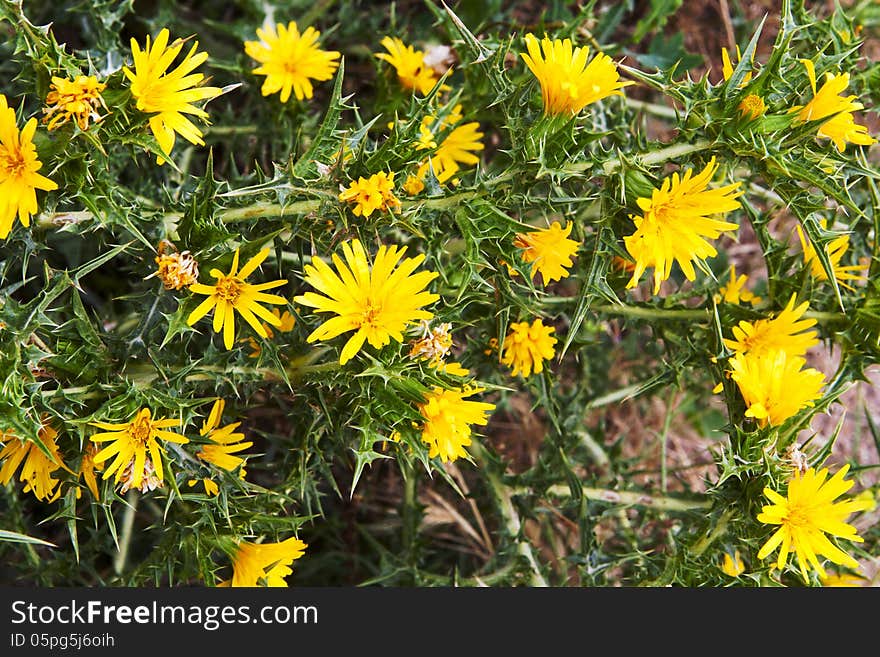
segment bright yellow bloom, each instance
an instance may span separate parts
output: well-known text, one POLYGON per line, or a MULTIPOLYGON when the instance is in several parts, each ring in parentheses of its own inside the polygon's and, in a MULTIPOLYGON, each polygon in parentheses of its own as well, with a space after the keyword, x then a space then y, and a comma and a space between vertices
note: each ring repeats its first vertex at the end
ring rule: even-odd
POLYGON ((166 290, 179 290, 197 282, 199 274, 198 263, 188 250, 181 253, 166 239, 159 243, 158 254, 155 260, 158 269, 151 276, 157 276, 162 282, 166 290), (174 249, 171 253, 167 252, 168 248, 174 249))
POLYGON ((39 160, 33 140, 37 125, 37 118, 31 118, 20 132, 17 127, 14 110, 8 106, 6 96, 0 93, 0 239, 6 239, 17 216, 24 227, 29 227, 31 215, 37 212, 38 207, 36 195, 36 190, 51 191, 58 188, 57 184, 48 178, 37 173, 43 164, 39 160))
POLYGON ((297 559, 303 557, 307 544, 296 538, 290 538, 277 543, 251 543, 241 540, 233 559, 233 578, 221 583, 217 586, 252 587, 263 585, 269 587, 287 587, 285 577, 292 573, 290 566, 297 559))
POLYGON ((443 138, 433 155, 420 165, 417 175, 419 179, 423 179, 430 167, 440 184, 445 183, 458 173, 461 164, 471 166, 479 163, 479 157, 475 153, 485 148, 480 140, 485 134, 479 131, 479 123, 471 122, 456 127, 443 138))
POLYGON ((651 198, 637 198, 637 204, 643 212, 642 216, 630 215, 637 229, 633 234, 624 238, 625 247, 637 264, 627 288, 635 287, 647 267, 654 267, 654 295, 659 292, 661 283, 669 278, 673 262, 677 260, 687 279, 691 281, 696 280, 692 260, 716 256, 717 250, 703 238, 716 239, 722 232, 737 229, 737 224, 711 219, 710 215, 732 211, 740 207, 740 202, 735 199, 742 194, 739 182, 708 190, 708 185, 718 166, 714 155, 702 172, 693 177, 693 170, 688 168, 682 177, 676 172, 664 179, 660 189, 654 189, 651 198))
POLYGON ((510 325, 510 330, 503 343, 502 365, 512 366, 512 376, 522 373, 522 377, 529 377, 533 371, 536 375, 543 371, 543 361, 554 357, 554 349, 557 339, 551 335, 556 329, 551 326, 544 326, 539 317, 533 321, 531 325, 527 322, 514 323, 510 325))
POLYGON ((567 277, 569 273, 566 268, 573 265, 572 258, 582 242, 568 239, 574 224, 569 222, 565 227, 561 227, 559 221, 553 221, 549 227, 526 233, 516 233, 514 240, 514 246, 523 249, 522 256, 523 262, 532 263, 531 276, 534 277, 539 271, 544 284, 567 277))
POLYGON ((408 194, 413 196, 418 194, 425 189, 425 185, 417 175, 410 175, 404 183, 403 188, 408 194))
POLYGON ((852 487, 854 481, 843 481, 850 465, 846 464, 827 482, 828 468, 823 468, 818 473, 811 467, 802 476, 797 472, 789 482, 787 497, 783 497, 768 487, 764 488, 764 495, 773 503, 764 506, 756 518, 765 524, 780 525, 778 529, 763 546, 757 555, 759 559, 764 559, 779 547, 779 553, 776 565, 780 570, 786 566, 790 550, 794 549, 804 581, 809 583, 807 565, 811 565, 822 578, 827 576, 817 557, 824 556, 834 563, 855 569, 859 567, 858 562, 830 541, 825 534, 856 542, 863 542, 856 528, 844 522, 850 514, 865 509, 864 504, 854 500, 833 502, 852 487))
POLYGON ((744 416, 755 418, 760 426, 778 426, 798 413, 801 409, 812 406, 821 395, 825 379, 823 373, 813 368, 804 369, 805 359, 799 356, 792 356, 783 350, 770 350, 759 354, 751 352, 737 353, 729 360, 731 378, 736 382, 747 408, 744 416))
MULTIPOLYGON (((826 252, 836 280, 839 285, 852 291, 856 289, 846 281, 867 281, 865 273, 866 265, 841 265, 841 261, 849 246, 849 234, 843 234, 830 241, 825 247, 826 252)), ((822 281, 828 281, 828 276, 817 255, 815 248, 802 231, 800 224, 797 224, 796 229, 803 252, 804 264, 810 267, 811 275, 816 279, 822 281)), ((827 222, 823 221, 821 227, 826 228, 827 222)))
POLYGON ((749 303, 753 306, 761 302, 761 298, 755 295, 749 290, 745 286, 748 281, 748 275, 742 274, 738 277, 736 276, 735 265, 731 265, 729 282, 719 289, 719 293, 715 295, 715 302, 718 303, 722 301, 733 304, 749 303))
POLYGON ((858 587, 865 586, 866 578, 856 575, 845 573, 840 574, 826 574, 826 576, 820 578, 823 587, 858 587))
POLYGON ((527 53, 521 53, 521 57, 540 83, 545 114, 553 115, 565 113, 575 114, 588 105, 612 95, 624 95, 620 89, 633 83, 621 81, 616 65, 608 55, 599 52, 588 62, 589 50, 587 46, 574 48, 570 39, 550 39, 545 37, 539 42, 533 34, 525 34, 527 53))
POLYGON ((859 145, 870 145, 877 142, 867 133, 867 127, 854 122, 853 112, 862 109, 863 105, 855 100, 856 95, 841 96, 849 83, 849 73, 835 74, 827 72, 822 86, 817 92, 815 66, 811 60, 801 59, 801 63, 805 66, 814 97, 805 105, 793 107, 789 112, 797 112, 797 120, 801 122, 817 120, 830 116, 833 117, 819 126, 818 135, 829 138, 840 152, 844 151, 847 142, 859 145))
POLYGON ((6 443, 0 454, 0 462, 4 462, 0 470, 0 485, 6 485, 21 465, 19 480, 24 483, 23 492, 32 492, 37 499, 46 502, 52 502, 58 499, 61 491, 58 480, 51 475, 60 469, 71 471, 64 464, 56 443, 57 431, 47 424, 43 424, 38 433, 38 437, 52 456, 47 455, 35 442, 22 440, 10 433, 0 434, 0 440, 6 443))
POLYGON ((484 413, 490 413, 495 409, 495 404, 472 401, 465 398, 483 391, 483 388, 468 388, 448 390, 437 387, 431 392, 424 395, 425 402, 417 406, 424 419, 422 427, 422 441, 429 445, 429 458, 439 456, 443 462, 453 461, 460 457, 467 457, 468 453, 464 448, 471 444, 471 424, 486 425, 488 420, 484 413))
POLYGON ((407 247, 381 245, 371 266, 360 240, 355 239, 342 244, 345 263, 336 253, 331 257, 338 274, 319 257, 313 255, 310 265, 305 266, 305 281, 321 293, 309 292, 294 298, 298 303, 336 315, 323 323, 308 336, 307 341, 329 340, 349 331, 355 331, 343 347, 339 362, 344 365, 360 350, 366 340, 376 349, 386 346, 393 339, 402 344, 404 328, 416 321, 432 319, 433 314, 421 308, 438 300, 439 296, 423 289, 439 274, 430 271, 412 272, 426 259, 423 254, 401 261, 407 247))
POLYGON ((201 131, 183 114, 190 114, 206 121, 209 114, 192 103, 221 95, 222 89, 215 87, 198 86, 204 79, 204 74, 192 72, 208 59, 207 52, 196 53, 198 42, 194 42, 193 46, 176 69, 168 70, 183 48, 184 40, 178 39, 168 46, 169 32, 167 28, 163 28, 152 44, 148 34, 143 52, 134 38, 130 39, 135 71, 123 66, 123 72, 131 84, 131 92, 136 101, 137 109, 151 115, 149 122, 150 129, 166 157, 157 156, 157 163, 162 165, 170 155, 178 134, 194 145, 204 145, 201 131))
POLYGON ((765 113, 767 108, 765 102, 761 96, 754 94, 749 94, 739 103, 738 108, 742 115, 752 120, 757 119, 765 113))
POLYGON ((81 75, 72 80, 53 76, 51 79, 50 90, 46 98, 47 107, 43 109, 43 122, 48 124, 47 129, 51 131, 73 120, 82 131, 87 130, 90 121, 98 122, 103 118, 98 112, 99 107, 109 111, 101 94, 106 88, 106 84, 98 81, 96 77, 81 75))
POLYGON ((227 275, 217 269, 212 269, 210 273, 217 281, 214 285, 192 284, 189 288, 193 293, 210 295, 188 316, 187 324, 191 326, 213 309, 213 331, 218 334, 223 329, 224 347, 231 349, 234 341, 235 323, 234 319, 235 311, 239 313, 260 337, 266 338, 267 334, 257 317, 258 316, 273 326, 280 327, 281 320, 266 309, 259 303, 286 304, 287 300, 280 296, 262 292, 287 283, 285 278, 255 285, 244 281, 259 266, 269 254, 268 246, 255 255, 238 272, 239 250, 236 249, 230 271, 227 275))
POLYGON ((329 80, 337 69, 341 53, 337 51, 324 51, 317 46, 320 32, 311 27, 306 28, 301 35, 295 21, 290 21, 286 27, 280 22, 274 27, 257 28, 256 33, 260 41, 244 41, 245 52, 262 65, 252 70, 254 74, 266 76, 261 89, 262 96, 267 96, 280 91, 280 102, 287 103, 292 90, 298 100, 313 98, 313 88, 311 80, 322 81, 329 80))
MULTIPOLYGON (((735 66, 732 63, 728 52, 726 48, 722 46, 721 50, 722 60, 722 73, 725 81, 729 80, 733 74, 735 66)), ((740 84, 740 87, 744 86, 752 79, 752 72, 747 72, 740 84)), ((740 60, 742 55, 738 44, 736 47, 737 59, 740 60)))
POLYGON ((807 300, 795 308, 796 295, 792 294, 786 307, 774 318, 757 320, 753 323, 743 320, 731 330, 735 339, 724 339, 724 344, 734 352, 747 352, 758 355, 774 350, 784 350, 791 356, 803 356, 809 348, 819 343, 816 332, 808 329, 816 324, 816 319, 800 319, 810 306, 807 300))
POLYGON ((239 475, 242 480, 246 474, 244 465, 245 459, 235 454, 252 446, 252 441, 243 442, 245 435, 240 432, 234 432, 242 422, 237 422, 219 427, 220 422, 225 405, 225 400, 217 399, 200 431, 200 435, 207 438, 215 444, 203 444, 196 457, 231 472, 240 466, 239 475))
POLYGON ((394 172, 380 172, 372 175, 367 179, 361 176, 357 181, 352 181, 347 189, 343 190, 339 195, 339 200, 354 203, 353 213, 357 216, 369 217, 376 210, 383 212, 400 207, 401 203, 394 193, 394 172))
POLYGON ((99 464, 115 456, 113 463, 103 472, 103 480, 116 473, 115 483, 120 483, 125 476, 127 485, 138 489, 144 479, 154 474, 160 485, 163 480, 163 471, 161 455, 164 450, 157 439, 184 445, 190 441, 182 435, 166 430, 170 427, 179 426, 180 420, 167 418, 153 419, 149 408, 143 408, 127 423, 90 422, 90 424, 107 431, 94 434, 91 438, 94 443, 111 442, 109 446, 105 447, 94 456, 94 462, 99 464), (126 473, 126 468, 130 469, 130 480, 126 473))
POLYGON ((399 81, 405 88, 416 91, 423 95, 427 95, 437 83, 439 77, 433 68, 426 64, 424 52, 405 45, 400 38, 385 36, 380 43, 387 51, 387 53, 374 53, 377 58, 387 62, 395 68, 399 81))
POLYGON ((731 577, 737 577, 744 572, 745 568, 743 561, 738 550, 736 550, 732 558, 728 552, 724 553, 721 569, 725 574, 731 577))

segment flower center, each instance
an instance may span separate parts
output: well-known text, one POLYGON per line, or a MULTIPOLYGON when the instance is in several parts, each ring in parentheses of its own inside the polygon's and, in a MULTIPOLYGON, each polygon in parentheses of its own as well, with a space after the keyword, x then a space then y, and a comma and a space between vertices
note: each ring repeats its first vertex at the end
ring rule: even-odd
POLYGON ((244 283, 234 276, 227 276, 220 279, 216 285, 217 296, 233 304, 244 290, 244 283))
POLYGON ((0 148, 0 169, 5 170, 10 177, 18 177, 25 173, 26 165, 24 155, 19 149, 0 148))
POLYGON ((789 507, 789 512, 786 518, 786 524, 792 528, 801 529, 809 527, 811 524, 809 510, 799 506, 789 507))
POLYGON ((150 438, 152 428, 152 424, 149 417, 142 417, 132 421, 129 425, 128 432, 133 441, 141 446, 145 446, 150 438))
POLYGON ((361 314, 361 326, 367 326, 371 328, 377 328, 378 324, 377 318, 382 312, 382 308, 381 304, 373 305, 373 301, 368 301, 361 314))

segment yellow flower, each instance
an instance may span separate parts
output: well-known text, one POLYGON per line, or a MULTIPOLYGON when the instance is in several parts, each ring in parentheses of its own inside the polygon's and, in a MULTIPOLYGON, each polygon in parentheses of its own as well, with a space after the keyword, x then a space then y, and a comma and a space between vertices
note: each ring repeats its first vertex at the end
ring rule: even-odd
POLYGON ((320 32, 311 27, 306 28, 301 35, 295 21, 290 21, 286 27, 282 23, 255 30, 260 41, 244 41, 245 53, 262 65, 252 70, 254 74, 266 76, 261 89, 262 96, 267 96, 280 91, 280 101, 285 104, 289 99, 292 90, 298 100, 313 98, 313 88, 311 80, 322 81, 330 79, 339 66, 340 51, 322 51, 317 44, 320 32))
POLYGON ((223 329, 224 347, 231 349, 234 341, 235 323, 234 318, 235 312, 239 313, 260 337, 267 338, 266 332, 257 319, 257 315, 273 326, 280 327, 281 320, 259 304, 261 303, 282 304, 288 303, 283 297, 262 291, 287 284, 287 279, 282 279, 254 285, 244 281, 259 266, 269 254, 268 246, 254 256, 238 271, 239 257, 239 250, 236 249, 229 274, 223 274, 219 269, 212 269, 210 273, 217 281, 214 285, 192 284, 189 288, 193 293, 210 295, 188 316, 187 324, 191 326, 213 309, 213 331, 218 334, 223 329))
POLYGON ((812 368, 803 369, 805 358, 798 356, 792 356, 783 350, 770 350, 759 354, 751 352, 737 353, 729 360, 731 378, 736 382, 747 408, 744 416, 755 418, 760 426, 778 426, 804 408, 813 406, 814 401, 820 398, 825 381, 822 372, 812 368))
POLYGON ((654 267, 654 295, 659 292, 661 283, 669 278, 673 262, 677 260, 687 279, 691 281, 696 280, 692 260, 716 256, 717 250, 703 238, 715 239, 724 231, 738 229, 737 224, 709 218, 710 215, 733 211, 741 206, 735 198, 742 194, 739 182, 708 190, 708 184, 718 167, 714 155, 702 172, 693 177, 693 169, 688 169, 682 177, 676 172, 664 179, 660 189, 654 189, 651 198, 637 198, 637 204, 643 212, 642 216, 631 215, 637 231, 624 238, 626 249, 637 264, 627 288, 635 287, 647 267, 654 267))
MULTIPOLYGON (((86 485, 96 501, 100 501, 100 495, 97 480, 95 474, 96 470, 102 470, 101 466, 95 463, 94 458, 98 451, 97 445, 92 442, 88 442, 82 454, 80 466, 78 474, 85 480, 86 485)), ((81 493, 81 489, 77 488, 77 498, 79 499, 81 493)))
POLYGON ((877 142, 867 133, 867 127, 854 123, 853 112, 862 109, 863 105, 855 100, 856 96, 852 95, 844 97, 840 95, 849 84, 849 73, 835 74, 827 72, 822 86, 817 92, 815 66, 811 60, 801 59, 801 63, 805 66, 814 97, 805 105, 793 107, 789 112, 797 112, 797 120, 801 122, 818 120, 831 116, 829 120, 819 126, 818 135, 829 138, 840 152, 844 151, 847 142, 859 145, 870 145, 877 142))
POLYGON ((294 298, 298 303, 336 315, 323 323, 308 336, 307 341, 329 340, 349 331, 355 331, 343 347, 339 363, 344 364, 358 352, 366 340, 377 349, 389 344, 392 338, 399 343, 403 343, 403 330, 411 323, 432 318, 434 314, 421 308, 438 300, 439 295, 424 291, 427 284, 439 275, 435 272, 425 271, 413 275, 413 271, 424 261, 424 254, 401 260, 407 248, 381 245, 371 267, 360 240, 355 239, 342 244, 345 263, 336 253, 331 257, 338 273, 317 256, 313 256, 310 264, 305 267, 305 281, 321 293, 309 292, 294 298))
POLYGON ((738 108, 743 116, 753 120, 758 118, 766 112, 767 107, 762 97, 755 94, 749 94, 739 103, 738 108))
POLYGON ((426 64, 424 52, 405 45, 400 38, 385 36, 380 43, 386 49, 387 53, 374 53, 377 58, 387 62, 395 68, 398 79, 405 88, 416 91, 423 95, 427 95, 437 83, 439 77, 433 68, 426 64))
POLYGON ((190 441, 182 435, 166 430, 170 427, 179 426, 180 420, 167 418, 153 419, 149 408, 140 409, 133 419, 126 423, 91 422, 90 424, 107 431, 94 434, 91 438, 94 443, 111 442, 109 446, 103 448, 94 457, 94 462, 99 464, 115 456, 110 466, 104 470, 103 479, 107 479, 115 473, 115 483, 120 483, 125 476, 127 486, 139 488, 144 480, 154 475, 160 484, 163 480, 163 470, 161 456, 163 449, 157 439, 184 445, 190 441))
POLYGON ((187 482, 190 487, 196 486, 200 481, 203 485, 205 492, 208 496, 217 496, 219 493, 219 487, 214 481, 209 478, 204 478, 200 479, 191 479, 187 482))
MULTIPOLYGON (((294 327, 296 322, 295 318, 289 311, 285 310, 282 315, 278 308, 272 308, 272 313, 280 322, 276 329, 282 333, 291 331, 294 327)), ((247 336, 246 340, 252 351, 249 355, 250 358, 258 358, 262 351, 261 345, 251 336, 247 336)), ((267 339, 271 339, 274 335, 272 328, 263 321, 262 326, 266 334, 267 339)))
POLYGON ((413 196, 418 194, 425 189, 425 185, 419 177, 415 175, 409 175, 402 188, 409 194, 413 196))
POLYGON ((466 388, 449 390, 435 387, 433 391, 424 395, 424 403, 417 406, 424 419, 422 426, 422 441, 429 445, 429 458, 439 456, 443 462, 453 461, 460 457, 467 457, 468 453, 464 448, 471 444, 471 424, 486 425, 489 419, 483 414, 493 412, 495 404, 472 401, 465 398, 483 391, 483 388, 466 388))
POLYGON ((742 274, 738 277, 736 276, 735 265, 730 265, 730 277, 728 283, 719 289, 719 293, 715 295, 715 302, 718 303, 722 301, 733 304, 749 303, 753 306, 761 302, 761 298, 755 295, 749 290, 745 288, 748 278, 747 274, 742 274))
POLYGON ((150 129, 166 157, 157 156, 157 163, 162 165, 170 155, 178 134, 194 145, 204 145, 201 131, 183 114, 189 114, 207 121, 208 113, 192 104, 198 101, 215 97, 222 93, 221 88, 198 86, 204 79, 204 74, 192 72, 208 59, 208 53, 196 53, 198 42, 194 42, 193 46, 176 69, 169 71, 169 67, 183 48, 184 40, 178 39, 168 46, 169 32, 167 28, 163 28, 152 44, 148 34, 143 52, 134 38, 130 39, 135 71, 123 66, 123 72, 131 84, 131 92, 136 101, 137 109, 151 115, 149 122, 150 129))
POLYGON ((573 265, 572 258, 582 242, 568 239, 574 224, 569 222, 563 229, 558 221, 553 221, 550 227, 531 232, 515 234, 514 246, 523 249, 522 256, 524 262, 532 263, 531 276, 533 277, 540 271, 544 284, 567 277, 569 273, 566 268, 573 265))
POLYGON ((611 95, 623 95, 620 89, 631 84, 620 80, 618 70, 612 59, 600 51, 588 63, 589 47, 573 47, 571 40, 567 38, 563 40, 545 37, 539 42, 533 34, 525 34, 527 53, 519 53, 540 84, 542 92, 544 113, 552 115, 566 113, 575 114, 588 105, 611 95))
POLYGON ((48 124, 47 129, 51 131, 73 120, 82 131, 87 130, 90 121, 98 122, 103 118, 98 112, 99 107, 109 111, 101 94, 106 88, 106 84, 98 81, 96 77, 80 75, 71 80, 54 76, 51 79, 50 90, 46 98, 47 107, 43 109, 43 122, 48 124))
POLYGON ((797 471, 788 484, 787 498, 766 487, 763 494, 773 503, 764 506, 757 519, 765 524, 780 525, 778 529, 763 546, 757 555, 759 559, 764 559, 779 547, 780 551, 775 566, 781 570, 786 566, 790 550, 794 549, 804 581, 809 582, 807 568, 809 564, 822 578, 827 576, 817 557, 824 556, 834 563, 855 569, 859 566, 858 562, 830 541, 825 533, 854 542, 863 542, 856 529, 845 521, 850 514, 865 509, 864 505, 857 500, 833 501, 852 487, 854 481, 843 481, 850 465, 846 464, 827 482, 828 468, 823 468, 818 473, 811 467, 801 476, 797 471))
POLYGON ((39 161, 33 139, 38 120, 31 118, 20 132, 17 127, 14 110, 8 106, 6 96, 0 93, 0 239, 5 239, 9 234, 16 216, 25 227, 29 226, 30 218, 38 209, 36 190, 51 191, 58 188, 57 184, 48 178, 37 173, 43 164, 39 161))
MULTIPOLYGON (((866 265, 841 265, 841 261, 849 246, 849 234, 843 234, 831 240, 825 247, 826 252, 836 280, 839 285, 852 291, 856 289, 846 281, 866 281, 865 271, 866 265)), ((813 278, 823 281, 828 281, 828 276, 817 255, 815 248, 802 231, 800 224, 797 224, 796 229, 803 252, 804 264, 809 267, 813 278)), ((827 222, 823 220, 821 224, 824 229, 827 222)))
POLYGON ((533 371, 537 374, 543 372, 543 361, 554 357, 554 346, 557 341, 551 334, 555 331, 555 327, 545 326, 539 317, 533 321, 531 325, 527 322, 514 323, 510 325, 510 330, 503 343, 503 348, 502 364, 513 367, 512 376, 521 373, 524 378, 530 376, 533 371))
POLYGON ((71 471, 64 464, 56 443, 57 431, 50 426, 44 423, 38 432, 38 437, 52 456, 47 455, 35 442, 22 440, 10 433, 0 433, 0 440, 6 443, 0 454, 0 462, 4 462, 0 470, 0 485, 7 485, 21 464, 19 480, 24 483, 23 492, 32 492, 37 499, 46 502, 53 502, 59 498, 61 490, 59 486, 59 481, 51 476, 60 469, 71 471))
MULTIPOLYGON (((729 80, 733 74, 735 66, 732 63, 728 52, 726 48, 722 46, 721 50, 722 60, 722 72, 724 80, 725 81, 729 80)), ((752 72, 747 72, 739 86, 741 87, 746 85, 751 80, 752 76, 752 72)), ((741 52, 739 46, 736 46, 737 59, 741 60, 741 52)))
POLYGON ((731 577, 737 577, 744 572, 745 567, 738 550, 735 550, 733 557, 728 553, 724 553, 721 569, 725 574, 731 577))
POLYGON ((245 459, 235 454, 252 446, 252 441, 242 442, 245 437, 243 433, 234 431, 241 423, 237 422, 218 428, 226 402, 221 399, 217 399, 200 431, 200 435, 207 438, 215 444, 204 444, 195 456, 205 461, 231 472, 240 466, 239 475, 242 480, 246 474, 244 465, 245 459))
POLYGON ((479 163, 479 157, 473 153, 483 150, 484 146, 480 140, 485 134, 479 131, 479 123, 471 122, 456 127, 443 138, 433 155, 420 164, 417 177, 422 180, 430 168, 440 184, 447 183, 460 169, 461 164, 469 166, 479 163))
POLYGON ((155 260, 158 269, 150 276, 157 276, 162 282, 166 290, 179 290, 197 282, 199 274, 198 263, 188 250, 181 253, 167 240, 163 240, 158 246, 158 254, 155 260), (173 248, 172 252, 168 253, 167 248, 173 248))
POLYGON ((854 575, 846 573, 840 574, 828 574, 819 577, 823 587, 860 587, 865 586, 866 578, 858 575, 854 575))
POLYGON ((792 356, 803 356, 810 347, 819 343, 816 331, 806 330, 816 324, 816 319, 800 319, 810 306, 807 300, 795 308, 796 295, 792 294, 786 307, 773 319, 762 319, 751 322, 743 320, 731 330, 735 339, 723 339, 725 345, 734 352, 747 352, 758 355, 774 350, 783 350, 792 356))
POLYGON ((394 193, 394 172, 380 172, 372 175, 367 179, 361 176, 357 181, 352 181, 347 189, 343 190, 338 197, 340 201, 346 201, 354 203, 353 213, 357 216, 369 217, 376 210, 384 212, 391 209, 400 207, 400 202, 394 193))
POLYGON ((217 585, 220 586, 245 587, 255 587, 261 584, 270 587, 288 587, 284 577, 292 573, 290 566, 293 561, 302 557, 308 545, 296 538, 290 538, 277 543, 252 543, 241 541, 233 558, 233 578, 217 585))

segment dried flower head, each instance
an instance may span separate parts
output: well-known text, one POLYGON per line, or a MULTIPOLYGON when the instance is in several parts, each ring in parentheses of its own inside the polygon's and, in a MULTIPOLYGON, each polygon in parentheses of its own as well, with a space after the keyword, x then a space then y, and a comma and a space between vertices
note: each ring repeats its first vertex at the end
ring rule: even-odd
POLYGON ((101 93, 105 90, 106 84, 98 81, 96 77, 81 75, 72 80, 53 76, 51 79, 50 90, 46 98, 46 106, 43 110, 43 122, 47 124, 47 129, 51 131, 72 121, 83 131, 87 130, 90 122, 94 123, 102 120, 103 116, 98 112, 99 108, 109 112, 101 93))

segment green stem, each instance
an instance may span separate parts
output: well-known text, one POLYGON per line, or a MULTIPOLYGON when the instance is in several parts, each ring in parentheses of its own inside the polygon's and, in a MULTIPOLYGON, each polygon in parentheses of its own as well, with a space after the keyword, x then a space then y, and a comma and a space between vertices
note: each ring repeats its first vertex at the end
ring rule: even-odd
POLYGON ((592 309, 597 313, 615 314, 644 319, 666 319, 689 320, 698 319, 705 320, 709 319, 710 315, 708 311, 703 309, 685 310, 656 309, 638 306, 631 306, 623 304, 617 305, 606 305, 594 306, 592 309))
MULTIPOLYGON (((662 511, 678 512, 693 511, 711 508, 713 501, 707 497, 695 499, 688 499, 669 496, 654 496, 647 493, 632 491, 623 491, 586 487, 581 488, 584 498, 594 501, 616 504, 640 506, 662 511)), ((548 496, 568 497, 572 494, 568 485, 554 485, 547 489, 548 496)), ((530 489, 514 489, 513 495, 520 495, 531 494, 530 489)))
POLYGON ((698 541, 693 547, 691 551, 693 555, 698 557, 703 554, 708 547, 718 538, 726 532, 729 521, 736 509, 731 508, 724 512, 710 533, 698 541))
POLYGON ((121 575, 124 570, 129 550, 130 544, 139 497, 137 489, 130 489, 126 498, 127 503, 123 519, 121 539, 116 557, 114 561, 114 570, 117 575, 121 575))
POLYGON ((675 108, 663 105, 641 101, 630 98, 626 98, 626 104, 635 109, 640 109, 646 112, 646 113, 665 118, 677 119, 679 115, 675 108))

